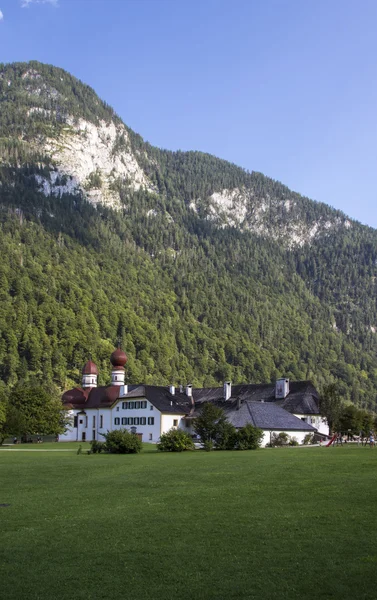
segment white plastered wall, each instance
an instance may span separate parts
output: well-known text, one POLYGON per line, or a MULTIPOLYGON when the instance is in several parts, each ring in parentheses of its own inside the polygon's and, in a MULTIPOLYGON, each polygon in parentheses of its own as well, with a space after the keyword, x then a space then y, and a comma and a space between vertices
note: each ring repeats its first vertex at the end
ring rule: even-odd
POLYGON ((315 433, 307 430, 301 431, 296 431, 276 430, 270 431, 264 430, 264 435, 262 440, 261 447, 265 447, 266 445, 270 443, 273 434, 277 435, 283 431, 288 434, 290 438, 295 438, 299 444, 302 444, 305 436, 311 433, 315 433))
POLYGON ((327 421, 321 415, 315 415, 295 414, 293 415, 300 419, 305 419, 305 423, 306 422, 310 424, 317 429, 318 433, 324 434, 325 435, 329 435, 329 427, 327 421))

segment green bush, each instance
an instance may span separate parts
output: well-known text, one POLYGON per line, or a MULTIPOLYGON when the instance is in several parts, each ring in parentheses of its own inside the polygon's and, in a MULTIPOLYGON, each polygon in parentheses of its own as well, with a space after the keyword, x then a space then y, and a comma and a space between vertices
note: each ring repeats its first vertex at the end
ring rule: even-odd
POLYGON ((314 435, 309 433, 310 434, 305 435, 303 442, 303 445, 313 444, 314 435))
POLYGON ((209 452, 213 450, 214 448, 214 444, 212 440, 207 440, 203 442, 203 449, 207 452, 209 452))
POLYGON ((245 427, 239 429, 236 433, 233 448, 240 450, 253 450, 259 448, 262 442, 264 434, 263 430, 259 428, 255 427, 248 423, 245 427))
POLYGON ((238 433, 235 428, 229 421, 225 420, 218 423, 216 432, 213 439, 216 450, 230 450, 234 449, 237 443, 238 437, 238 433))
POLYGON ((104 449, 110 453, 123 454, 139 453, 142 448, 142 443, 137 435, 134 434, 125 429, 116 430, 102 434, 105 438, 104 449))
POLYGON ((194 443, 190 435, 181 429, 176 429, 172 428, 167 432, 161 435, 160 441, 157 445, 158 450, 165 452, 180 452, 188 450, 194 450, 195 448, 194 443))
POLYGON ((93 454, 100 453, 105 449, 105 444, 106 443, 95 440, 91 441, 91 451, 93 454))
POLYGON ((289 446, 297 446, 299 445, 298 441, 296 437, 291 437, 289 441, 289 446))
POLYGON ((273 433, 271 439, 271 447, 280 447, 288 445, 289 441, 289 435, 285 432, 280 432, 279 434, 273 433))

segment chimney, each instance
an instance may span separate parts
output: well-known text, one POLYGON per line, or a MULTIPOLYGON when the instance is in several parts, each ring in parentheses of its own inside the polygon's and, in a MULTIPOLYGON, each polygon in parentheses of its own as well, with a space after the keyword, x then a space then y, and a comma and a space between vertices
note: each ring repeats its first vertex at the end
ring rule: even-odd
POLYGON ((225 400, 229 400, 231 396, 232 392, 231 383, 231 381, 226 381, 228 382, 224 382, 224 398, 225 400))
POLYGON ((124 396, 128 394, 128 384, 126 384, 121 386, 121 390, 120 397, 124 396))
POLYGON ((285 399, 286 397, 289 393, 289 379, 283 378, 281 378, 276 381, 275 390, 275 399, 285 399))
POLYGON ((186 395, 190 397, 192 397, 192 386, 193 385, 189 384, 187 385, 186 386, 186 395))
POLYGON ((195 410, 195 402, 193 397, 192 394, 189 398, 190 402, 190 409, 189 416, 192 416, 195 410))
POLYGON ((170 385, 169 388, 170 393, 173 395, 175 395, 175 387, 174 385, 170 385))
POLYGON ((241 406, 241 401, 240 397, 237 397, 237 410, 240 410, 241 406))

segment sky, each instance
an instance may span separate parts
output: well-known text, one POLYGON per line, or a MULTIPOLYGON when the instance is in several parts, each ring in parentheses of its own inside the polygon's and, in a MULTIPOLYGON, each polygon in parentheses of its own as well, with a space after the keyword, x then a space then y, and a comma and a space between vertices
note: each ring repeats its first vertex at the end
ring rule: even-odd
POLYGON ((0 62, 37 60, 62 67, 92 87, 121 116, 125 123, 154 145, 173 150, 198 150, 219 156, 252 171, 259 171, 282 182, 297 192, 340 209, 361 222, 377 227, 377 0, 0 0, 0 62))

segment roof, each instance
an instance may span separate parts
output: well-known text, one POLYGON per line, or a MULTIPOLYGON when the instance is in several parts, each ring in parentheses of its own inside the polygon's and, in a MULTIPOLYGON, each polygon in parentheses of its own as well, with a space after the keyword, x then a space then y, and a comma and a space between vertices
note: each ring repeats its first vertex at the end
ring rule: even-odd
POLYGON ((130 400, 134 398, 146 398, 161 412, 172 414, 188 414, 190 410, 188 398, 182 394, 172 395, 168 388, 160 386, 138 385, 132 385, 128 387, 128 393, 120 397, 121 391, 121 386, 110 386, 94 387, 85 389, 79 388, 75 388, 64 393, 62 397, 63 404, 72 408, 109 408, 120 399, 123 401, 130 400))
POLYGON ((274 403, 258 402, 251 402, 247 401, 240 406, 239 410, 235 409, 228 411, 227 418, 237 428, 242 427, 249 423, 256 427, 269 430, 302 431, 314 432, 317 430, 309 424, 303 421, 299 418, 291 414, 284 409, 274 403))
MULTIPOLYGON (((145 385, 129 385, 127 394, 120 397, 122 386, 112 386, 96 387, 84 389, 78 387, 64 393, 62 398, 64 404, 73 408, 109 408, 120 399, 124 401, 136 398, 146 398, 162 413, 189 415, 193 417, 198 415, 204 402, 211 402, 215 403, 225 410, 230 421, 234 418, 236 422, 251 422, 249 418, 259 418, 270 415, 274 422, 273 429, 277 428, 275 423, 280 422, 279 418, 285 415, 284 428, 288 427, 287 415, 292 417, 294 415, 319 415, 318 394, 311 381, 290 382, 290 392, 285 399, 275 400, 275 384, 245 384, 232 386, 230 399, 225 401, 222 387, 192 389, 192 401, 185 393, 177 392, 172 395, 168 387, 145 385), (255 406, 261 406, 259 414, 255 406), (253 414, 249 413, 251 405, 253 414)), ((304 429, 314 429, 310 426, 303 428, 304 423, 294 416, 291 424, 293 429, 297 429, 298 424, 304 429)))
MULTIPOLYGON (((238 399, 242 402, 248 401, 269 403, 273 402, 276 405, 281 406, 290 413, 301 414, 319 414, 319 408, 318 404, 319 400, 318 393, 313 385, 310 381, 298 381, 289 383, 289 393, 285 399, 275 400, 275 383, 263 384, 251 384, 233 385, 231 389, 231 397, 228 402, 230 402, 238 399)), ((224 401, 224 394, 222 386, 212 388, 201 388, 193 389, 193 395, 196 405, 209 401, 224 401)))
POLYGON ((98 377, 98 369, 96 365, 93 361, 89 360, 85 363, 85 364, 82 370, 82 374, 89 375, 97 375, 98 377))

